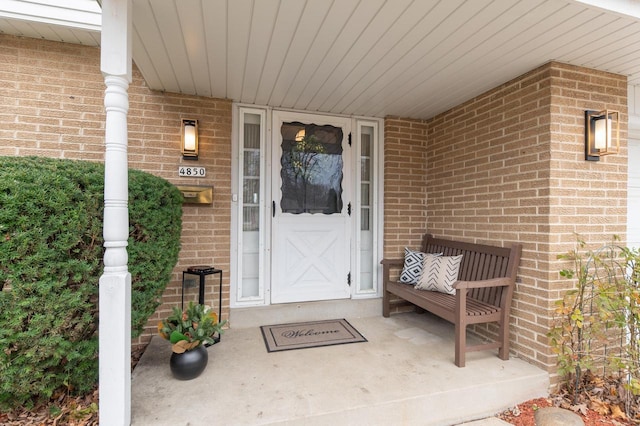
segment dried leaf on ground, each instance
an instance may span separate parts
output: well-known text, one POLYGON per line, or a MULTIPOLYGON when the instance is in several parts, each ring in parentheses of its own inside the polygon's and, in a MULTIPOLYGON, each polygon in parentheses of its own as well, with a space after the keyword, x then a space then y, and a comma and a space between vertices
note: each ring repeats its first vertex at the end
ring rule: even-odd
POLYGON ((607 403, 597 398, 590 398, 589 408, 599 413, 599 414, 606 415, 610 413, 610 405, 607 403))
POLYGON ((613 418, 616 419, 621 419, 626 420, 627 418, 626 414, 622 411, 618 405, 613 405, 611 408, 611 413, 613 418))
POLYGON ((584 403, 580 403, 582 404, 571 405, 570 408, 571 410, 584 416, 587 414, 588 410, 588 408, 586 404, 584 403))

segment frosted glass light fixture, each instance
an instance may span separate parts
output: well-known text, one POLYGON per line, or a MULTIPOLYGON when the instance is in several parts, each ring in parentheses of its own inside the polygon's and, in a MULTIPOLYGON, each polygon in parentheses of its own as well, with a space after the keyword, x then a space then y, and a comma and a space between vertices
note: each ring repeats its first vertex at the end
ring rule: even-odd
POLYGON ((612 154, 617 154, 619 151, 619 130, 620 112, 611 110, 595 111, 587 110, 585 113, 585 160, 590 161, 599 161, 601 156, 612 154))
POLYGON ((198 121, 190 119, 182 119, 182 123, 181 128, 182 132, 182 155, 185 160, 198 160, 198 121))

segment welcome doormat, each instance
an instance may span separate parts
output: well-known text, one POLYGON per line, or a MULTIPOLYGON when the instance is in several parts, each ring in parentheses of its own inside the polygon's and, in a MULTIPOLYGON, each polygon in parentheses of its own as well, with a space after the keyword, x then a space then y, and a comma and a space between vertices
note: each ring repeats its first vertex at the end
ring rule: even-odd
POLYGON ((366 342, 366 338, 359 333, 355 328, 344 319, 328 320, 276 325, 260 326, 265 343, 268 352, 272 352, 315 347, 335 345, 351 343, 366 342))

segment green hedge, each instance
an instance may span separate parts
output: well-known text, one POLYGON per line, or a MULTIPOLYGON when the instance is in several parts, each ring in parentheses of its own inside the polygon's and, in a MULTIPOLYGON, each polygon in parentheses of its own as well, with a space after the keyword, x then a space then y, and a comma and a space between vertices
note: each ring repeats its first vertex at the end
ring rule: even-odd
MULTIPOLYGON (((60 386, 81 394, 91 390, 98 381, 98 281, 102 273, 103 241, 102 232, 103 210, 104 166, 98 163, 30 157, 0 157, 0 408, 30 405, 39 400, 48 399, 60 386)), ((129 172, 129 193, 130 237, 128 242, 129 270, 132 276, 132 336, 137 337, 157 307, 178 258, 181 224, 181 194, 174 186, 162 179, 131 168, 129 172)))

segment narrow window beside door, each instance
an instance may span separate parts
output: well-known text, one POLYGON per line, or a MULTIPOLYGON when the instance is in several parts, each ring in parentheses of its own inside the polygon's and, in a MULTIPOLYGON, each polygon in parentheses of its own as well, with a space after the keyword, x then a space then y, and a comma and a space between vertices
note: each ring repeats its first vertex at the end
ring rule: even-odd
POLYGON ((261 216, 262 184, 261 180, 263 137, 263 115, 245 112, 242 116, 241 139, 241 151, 242 171, 241 175, 242 195, 241 203, 242 209, 242 218, 241 271, 242 271, 239 296, 240 300, 253 300, 263 298, 262 284, 260 275, 261 267, 261 216))
POLYGON ((359 233, 358 237, 360 249, 359 258, 360 274, 358 282, 357 293, 362 294, 376 293, 375 278, 374 257, 375 229, 373 217, 374 183, 374 144, 376 127, 369 125, 362 124, 359 126, 360 146, 360 191, 359 198, 360 204, 359 233))

